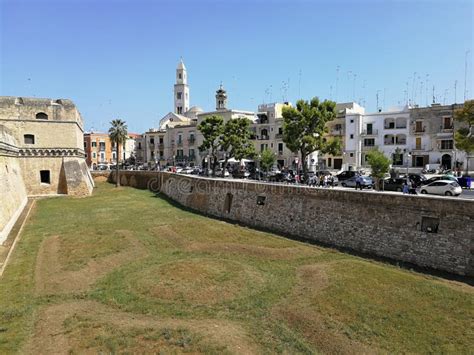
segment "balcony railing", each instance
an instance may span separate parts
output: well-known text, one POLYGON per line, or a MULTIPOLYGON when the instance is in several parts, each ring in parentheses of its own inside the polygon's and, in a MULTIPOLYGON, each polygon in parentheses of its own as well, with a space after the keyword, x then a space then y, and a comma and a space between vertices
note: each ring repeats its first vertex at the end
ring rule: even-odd
POLYGON ((150 143, 149 146, 150 150, 154 150, 155 148, 155 144, 154 143, 150 143))
POLYGON ((177 142, 177 146, 182 146, 183 145, 183 141, 182 140, 178 140, 177 142))
POLYGON ((367 136, 378 135, 378 131, 377 129, 374 129, 370 130, 364 130, 361 132, 361 136, 367 136))
POLYGON ((340 136, 344 135, 344 131, 341 129, 333 129, 335 130, 331 130, 330 134, 334 136, 340 136))
POLYGON ((426 146, 427 148, 427 146, 423 144, 421 145, 417 145, 413 148, 411 149, 414 151, 427 151, 426 146))
POLYGON ((194 137, 192 138, 188 138, 188 143, 191 145, 195 143, 196 139, 194 137))
POLYGON ((369 145, 367 146, 363 145, 362 148, 363 151, 369 151, 376 150, 378 149, 378 145, 369 145))
POLYGON ((269 136, 267 135, 262 135, 257 139, 262 140, 268 140, 269 138, 269 136))
POLYGON ((390 141, 384 141, 384 145, 407 145, 406 140, 401 140, 399 141, 394 142, 390 141))
POLYGON ((396 126, 397 125, 393 126, 384 126, 385 131, 386 130, 393 129, 406 129, 407 127, 407 125, 400 125, 396 126))
POLYGON ((280 133, 275 135, 275 139, 282 139, 283 138, 283 134, 280 133))
POLYGON ((426 128, 427 127, 415 127, 412 129, 412 133, 415 134, 423 134, 425 132, 426 128))

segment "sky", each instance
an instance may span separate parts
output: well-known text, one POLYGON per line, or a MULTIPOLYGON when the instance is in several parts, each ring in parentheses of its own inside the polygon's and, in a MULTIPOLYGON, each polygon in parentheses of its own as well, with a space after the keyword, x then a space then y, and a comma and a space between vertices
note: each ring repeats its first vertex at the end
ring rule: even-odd
POLYGON ((364 105, 369 112, 409 103, 423 105, 430 104, 434 93, 436 102, 449 104, 473 97, 473 1, 455 0, 316 1, 302 0, 203 0, 156 1, 146 0, 0 0, 0 96, 68 98, 75 102, 84 119, 86 130, 106 131, 112 118, 120 118, 126 121, 130 132, 140 133, 157 126, 160 119, 173 109, 173 90, 176 66, 182 56, 188 71, 191 106, 197 105, 208 111, 215 109, 215 93, 221 81, 229 95, 228 108, 255 111, 259 104, 311 98, 315 96, 340 102, 354 101, 364 105))

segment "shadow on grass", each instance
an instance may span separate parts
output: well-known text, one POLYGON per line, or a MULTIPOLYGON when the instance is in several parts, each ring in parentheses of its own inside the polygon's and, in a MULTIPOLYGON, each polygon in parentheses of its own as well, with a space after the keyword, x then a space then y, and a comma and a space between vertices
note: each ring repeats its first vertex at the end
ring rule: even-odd
POLYGON ((386 257, 361 252, 350 248, 337 246, 322 242, 305 238, 289 233, 274 232, 270 229, 253 225, 247 224, 230 219, 215 216, 183 205, 160 192, 151 192, 154 194, 149 197, 161 199, 170 205, 184 211, 200 215, 209 218, 229 223, 234 225, 241 226, 264 232, 273 234, 304 243, 338 251, 344 253, 361 258, 389 264, 405 270, 420 273, 431 276, 464 283, 469 285, 474 286, 474 277, 458 275, 443 271, 427 267, 423 267, 407 262, 397 260, 386 257))

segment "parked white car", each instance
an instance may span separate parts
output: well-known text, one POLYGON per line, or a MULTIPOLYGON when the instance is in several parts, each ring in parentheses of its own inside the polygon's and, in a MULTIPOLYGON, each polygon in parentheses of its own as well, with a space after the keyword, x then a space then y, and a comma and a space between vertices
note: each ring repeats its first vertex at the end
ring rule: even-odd
POLYGON ((420 192, 423 194, 433 194, 451 196, 457 196, 462 193, 462 189, 458 183, 454 181, 450 180, 439 180, 431 183, 427 185, 422 185, 420 192))

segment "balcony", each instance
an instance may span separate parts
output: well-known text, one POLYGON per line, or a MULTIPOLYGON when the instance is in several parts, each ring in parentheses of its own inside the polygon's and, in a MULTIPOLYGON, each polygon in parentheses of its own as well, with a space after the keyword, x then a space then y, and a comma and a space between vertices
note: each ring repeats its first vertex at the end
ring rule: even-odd
POLYGON ((414 127, 411 132, 411 133, 416 135, 419 134, 424 134, 426 130, 426 127, 414 127))
POLYGON ((362 151, 371 151, 376 150, 378 149, 378 145, 373 145, 371 146, 362 146, 362 151))
POLYGON ((190 138, 192 137, 188 138, 188 141, 189 145, 193 145, 195 143, 196 139, 194 137, 190 138))
POLYGON ((363 136, 374 136, 378 135, 378 131, 377 129, 374 129, 370 130, 363 130, 360 135, 363 136))
POLYGON ((183 143, 183 141, 182 140, 178 140, 176 144, 177 144, 178 147, 182 147, 183 143))
POLYGON ((278 151, 278 156, 283 156, 283 151, 278 151))
MULTIPOLYGON (((330 131, 330 134, 334 136, 343 136, 344 134, 344 130, 340 129, 334 129, 330 131)), ((374 131, 373 129, 372 131, 374 131)))
POLYGON ((392 141, 384 141, 384 145, 407 145, 406 140, 401 140, 397 141, 394 142, 392 141))
POLYGON ((417 145, 413 148, 412 149, 413 152, 421 152, 431 150, 427 148, 428 146, 423 144, 421 145, 417 145))
POLYGON ((283 134, 281 133, 275 135, 275 139, 282 139, 283 138, 283 134))
POLYGON ((164 148, 164 143, 160 143, 158 146, 160 150, 163 150, 164 148))
POLYGON ((151 150, 155 150, 155 144, 153 143, 149 143, 149 149, 151 150))
POLYGON ((384 126, 385 131, 386 130, 395 129, 405 129, 408 127, 405 125, 397 125, 399 126, 393 125, 389 125, 391 126, 384 126))
POLYGON ((260 140, 269 140, 269 136, 267 135, 262 135, 257 138, 260 140))

